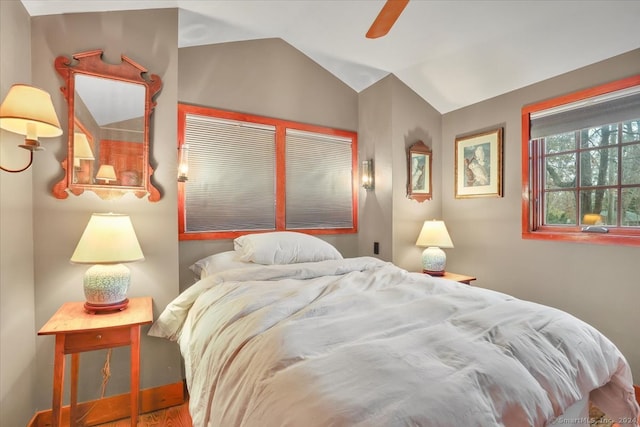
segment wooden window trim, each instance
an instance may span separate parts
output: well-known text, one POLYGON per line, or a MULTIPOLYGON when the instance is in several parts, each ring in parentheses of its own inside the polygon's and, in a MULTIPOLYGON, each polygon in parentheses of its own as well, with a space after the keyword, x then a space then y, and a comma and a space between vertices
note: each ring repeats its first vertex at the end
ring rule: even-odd
POLYGON ((531 200, 533 191, 539 190, 531 187, 533 182, 540 182, 539 169, 534 167, 531 171, 530 159, 532 155, 530 151, 530 115, 535 112, 544 110, 631 87, 640 85, 640 74, 630 77, 525 106, 522 109, 521 121, 522 125, 521 159, 522 171, 522 222, 522 239, 529 239, 553 241, 580 242, 610 245, 621 245, 640 246, 640 229, 633 229, 611 228, 607 234, 580 232, 581 225, 568 227, 556 226, 542 226, 537 216, 535 202, 531 200))
POLYGON ((184 143, 185 137, 184 133, 187 114, 194 114, 238 121, 243 121, 267 125, 276 126, 276 225, 275 230, 250 230, 203 232, 185 232, 185 185, 189 185, 188 182, 178 182, 178 228, 179 240, 206 240, 233 239, 242 235, 271 231, 286 231, 286 214, 285 210, 286 186, 286 129, 292 129, 323 134, 330 136, 343 137, 352 139, 352 228, 296 229, 292 231, 316 235, 351 234, 358 232, 358 161, 357 132, 344 130, 249 114, 179 103, 178 108, 178 150, 184 143))

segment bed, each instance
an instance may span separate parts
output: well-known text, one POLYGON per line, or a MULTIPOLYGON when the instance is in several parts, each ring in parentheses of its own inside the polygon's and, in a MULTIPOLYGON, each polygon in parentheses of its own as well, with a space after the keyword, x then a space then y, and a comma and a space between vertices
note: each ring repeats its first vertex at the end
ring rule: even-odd
POLYGON ((200 279, 166 307, 148 333, 178 342, 184 363, 193 426, 318 426, 506 426, 589 425, 587 406, 589 399, 619 424, 636 426, 639 414, 629 364, 613 343, 591 326, 560 310, 519 299, 504 294, 406 270, 372 257, 343 258, 336 249, 322 240, 301 233, 277 232, 242 236, 234 241, 234 250, 199 259, 192 267, 200 279))

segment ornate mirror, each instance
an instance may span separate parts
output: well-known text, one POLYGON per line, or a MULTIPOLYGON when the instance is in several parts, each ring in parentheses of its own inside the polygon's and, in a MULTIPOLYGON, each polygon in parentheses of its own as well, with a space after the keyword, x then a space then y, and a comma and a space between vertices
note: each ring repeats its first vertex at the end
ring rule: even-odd
POLYGON ((124 55, 120 64, 108 64, 102 60, 102 49, 76 54, 71 57, 61 56, 55 60, 55 68, 67 85, 61 88, 68 104, 68 143, 67 158, 61 162, 66 176, 53 187, 53 195, 58 198, 67 198, 69 193, 78 195, 91 190, 104 199, 114 199, 130 191, 140 198, 148 195, 148 201, 159 201, 160 193, 151 183, 152 168, 149 163, 150 138, 149 134, 151 114, 155 105, 154 97, 161 89, 161 78, 155 74, 147 76, 147 70, 124 55))
POLYGON ((432 160, 432 153, 430 148, 425 145, 422 141, 418 141, 409 147, 408 154, 408 174, 407 197, 414 200, 421 202, 432 199, 432 176, 431 172, 432 160))

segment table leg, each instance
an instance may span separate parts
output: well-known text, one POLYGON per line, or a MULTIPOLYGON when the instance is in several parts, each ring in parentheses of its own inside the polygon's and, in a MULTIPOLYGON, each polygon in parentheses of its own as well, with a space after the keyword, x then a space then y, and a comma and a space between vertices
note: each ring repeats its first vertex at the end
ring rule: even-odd
POLYGON ((57 334, 55 343, 54 358, 53 392, 52 407, 52 427, 60 427, 62 423, 61 420, 61 413, 63 389, 63 380, 65 365, 65 356, 64 352, 65 342, 65 334, 57 334))
POLYGON ((71 373, 70 396, 70 425, 74 426, 77 421, 78 417, 77 410, 78 384, 79 372, 79 353, 73 353, 71 356, 71 373))
POLYGON ((131 384, 130 388, 131 398, 131 427, 137 427, 137 422, 139 410, 139 398, 140 376, 140 334, 141 328, 139 324, 131 327, 130 331, 131 347, 131 384))

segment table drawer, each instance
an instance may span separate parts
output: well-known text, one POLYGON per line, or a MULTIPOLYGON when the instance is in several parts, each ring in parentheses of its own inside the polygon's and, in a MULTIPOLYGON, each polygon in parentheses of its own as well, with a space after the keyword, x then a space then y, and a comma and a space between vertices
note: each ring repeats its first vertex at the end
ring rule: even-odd
POLYGON ((67 334, 65 340, 65 353, 75 353, 113 347, 128 345, 131 343, 131 328, 121 328, 79 333, 67 334))

